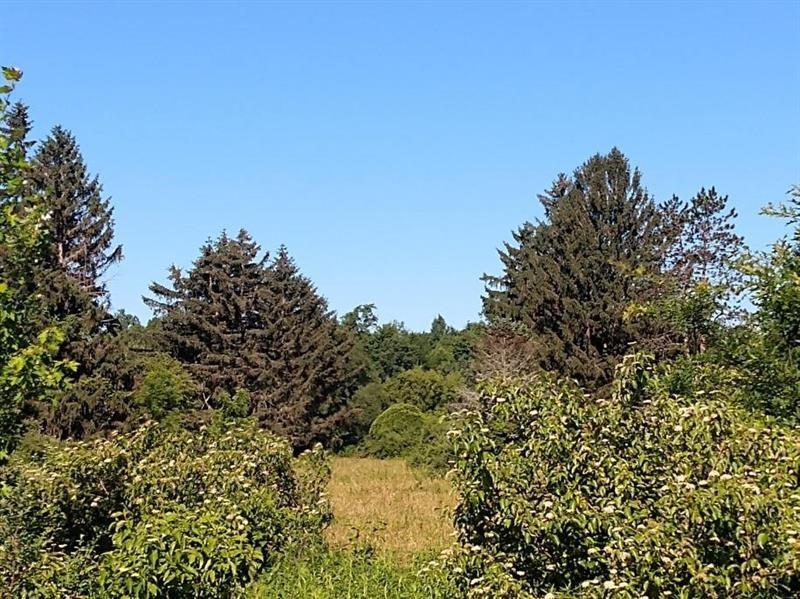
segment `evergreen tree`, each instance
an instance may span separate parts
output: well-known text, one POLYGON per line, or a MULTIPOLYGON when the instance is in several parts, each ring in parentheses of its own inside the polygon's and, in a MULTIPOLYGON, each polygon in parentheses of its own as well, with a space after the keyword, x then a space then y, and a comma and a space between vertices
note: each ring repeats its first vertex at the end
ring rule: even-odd
POLYGON ((99 304, 107 303, 105 286, 101 278, 110 266, 118 262, 122 256, 122 246, 114 245, 113 212, 109 199, 102 196, 102 189, 97 176, 90 176, 74 135, 57 125, 38 149, 33 161, 33 179, 37 188, 45 193, 50 217, 48 226, 51 249, 49 253, 50 267, 67 275, 94 301, 99 304))
POLYGON ((735 232, 736 210, 728 207, 728 196, 722 196, 712 187, 707 190, 703 188, 688 202, 682 203, 675 197, 664 207, 672 216, 674 242, 669 246, 665 256, 664 270, 683 292, 699 282, 733 289, 742 280, 736 265, 744 250, 743 238, 735 232))
POLYGON ((3 123, 0 129, 0 133, 7 141, 9 151, 18 152, 21 159, 26 160, 28 152, 35 142, 28 139, 29 134, 32 128, 32 124, 29 117, 29 111, 27 106, 21 102, 17 102, 7 108, 3 123))
MULTIPOLYGON (((125 418, 124 392, 130 379, 125 351, 115 339, 116 323, 109 311, 109 299, 103 277, 109 268, 122 258, 121 246, 114 244, 113 211, 108 198, 104 198, 98 177, 90 175, 74 136, 61 127, 56 127, 38 147, 32 160, 30 175, 31 187, 42 201, 46 216, 45 224, 48 247, 35 273, 36 288, 41 296, 42 309, 38 317, 44 322, 53 321, 60 322, 66 334, 59 357, 77 362, 77 382, 56 406, 44 403, 37 406, 46 431, 61 436, 81 436, 112 425, 125 418)), ((21 122, 23 112, 20 108, 18 114, 21 122)))
POLYGON ((285 247, 281 247, 275 259, 266 270, 265 284, 258 289, 259 306, 263 319, 263 329, 251 338, 248 352, 266 355, 267 366, 259 382, 261 391, 256 407, 257 416, 275 431, 288 437, 299 447, 306 447, 315 442, 330 440, 343 425, 345 402, 354 389, 359 373, 352 357, 353 339, 339 327, 334 313, 329 310, 326 300, 318 294, 311 281, 300 273, 285 247))
POLYGON ((200 386, 203 405, 211 405, 214 394, 223 390, 232 395, 238 389, 255 390, 264 366, 263 356, 245 354, 248 337, 262 325, 257 310, 256 289, 262 283, 265 258, 258 259, 259 247, 243 229, 234 239, 224 233, 215 241, 208 240, 202 247, 200 255, 186 275, 174 265, 170 270, 171 288, 155 283, 149 287, 155 298, 145 298, 145 302, 161 317, 160 333, 166 347, 175 358, 188 366, 194 378, 200 386))
POLYGON ((439 313, 436 318, 431 322, 430 333, 431 342, 435 344, 439 342, 448 335, 452 334, 456 331, 447 324, 445 319, 439 313))
POLYGON ((483 276, 487 286, 483 311, 491 324, 509 322, 523 325, 534 342, 540 365, 547 370, 554 370, 590 385, 602 384, 608 381, 615 363, 627 350, 633 339, 624 319, 626 307, 645 293, 648 277, 659 273, 667 241, 663 214, 643 187, 639 171, 631 168, 625 156, 616 148, 606 155, 595 155, 577 169, 571 177, 562 174, 540 199, 545 211, 545 219, 535 224, 525 223, 514 235, 515 244, 507 243, 499 253, 505 271, 501 276, 483 276))
POLYGON ((154 283, 150 288, 154 298, 146 300, 160 318, 163 338, 172 355, 185 365, 201 387, 205 406, 216 406, 218 396, 232 396, 241 388, 250 392, 252 413, 267 427, 290 438, 296 447, 304 448, 316 441, 328 442, 334 437, 344 415, 342 408, 359 374, 351 358, 352 336, 343 329, 309 280, 300 273, 283 247, 271 263, 266 256, 258 258, 259 248, 244 230, 234 240, 223 234, 218 240, 206 244, 189 272, 185 275, 174 266, 170 272, 171 288, 154 283))

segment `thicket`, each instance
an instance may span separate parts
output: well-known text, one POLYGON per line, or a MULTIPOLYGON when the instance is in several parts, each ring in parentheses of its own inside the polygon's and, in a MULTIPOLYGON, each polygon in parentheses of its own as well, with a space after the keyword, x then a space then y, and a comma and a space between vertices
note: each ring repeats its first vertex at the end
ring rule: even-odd
POLYGON ((795 430, 753 416, 727 402, 724 393, 672 395, 664 391, 662 378, 654 375, 650 359, 632 354, 619 367, 610 398, 590 397, 569 382, 559 382, 545 376, 530 384, 483 384, 483 409, 466 414, 464 425, 450 433, 456 443, 456 482, 461 498, 455 519, 460 542, 449 568, 461 592, 470 596, 511 597, 571 596, 604 597, 708 596, 791 597, 800 592, 800 487, 800 437, 795 430))
POLYGON ((286 547, 320 542, 320 534, 330 515, 322 494, 329 472, 319 451, 307 453, 295 461, 289 443, 262 430, 251 420, 226 421, 219 418, 193 429, 171 423, 147 424, 134 432, 91 441, 62 442, 33 438, 0 470, 0 579, 5 590, 17 597, 111 596, 142 597, 229 596, 265 571, 286 547))

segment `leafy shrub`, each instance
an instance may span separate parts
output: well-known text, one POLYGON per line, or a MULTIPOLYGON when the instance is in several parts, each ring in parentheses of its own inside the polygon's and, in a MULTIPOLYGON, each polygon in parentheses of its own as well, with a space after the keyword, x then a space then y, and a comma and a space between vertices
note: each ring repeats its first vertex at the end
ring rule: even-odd
POLYGON ((214 396, 214 402, 223 416, 227 418, 244 418, 249 414, 251 405, 251 395, 245 389, 238 389, 232 397, 226 390, 218 390, 214 396))
MULTIPOLYGON (((370 383, 358 389, 348 403, 348 430, 344 436, 347 443, 357 443, 366 437, 377 417, 393 405, 400 404, 415 406, 420 411, 431 411, 453 403, 459 398, 459 389, 461 385, 461 376, 455 373, 445 374, 439 371, 415 368, 395 375, 382 383, 370 383)), ((407 445, 413 441, 401 441, 401 445, 407 445)))
POLYGON ((443 406, 454 401, 457 397, 457 391, 462 379, 458 374, 444 374, 438 371, 415 368, 397 374, 389 379, 384 384, 385 390, 391 403, 403 403, 415 405, 422 410, 429 411, 443 406))
POLYGON ((3 493, 0 503, 0 580, 13 596, 64 596, 69 594, 138 597, 228 596, 262 572, 286 546, 318 539, 331 514, 320 494, 327 472, 318 449, 296 461, 287 442, 261 430, 251 421, 219 422, 190 431, 168 423, 147 425, 133 433, 89 442, 49 443, 36 451, 16 453, 0 475, 3 493))
POLYGON ((446 426, 443 422, 444 417, 431 413, 422 412, 418 407, 408 404, 399 403, 391 406, 376 418, 364 443, 364 450, 367 455, 380 458, 390 458, 399 457, 407 459, 412 466, 427 468, 433 470, 443 470, 447 468, 450 455, 450 448, 445 435, 446 426))
POLYGON ((359 388, 348 402, 349 411, 347 441, 356 443, 365 437, 377 416, 392 404, 382 383, 370 383, 359 388))
POLYGON ((382 458, 404 457, 422 443, 425 437, 426 421, 425 414, 416 406, 403 403, 399 403, 391 406, 377 417, 371 427, 365 443, 366 450, 372 456, 382 458))
POLYGON ((133 400, 155 418, 160 418, 172 411, 187 407, 190 399, 195 390, 195 386, 189 374, 178 361, 168 356, 162 355, 147 361, 144 366, 144 371, 134 390, 133 400))
POLYGON ((800 491, 798 487, 800 439, 797 431, 758 421, 715 396, 675 398, 660 390, 646 359, 629 355, 619 369, 611 398, 593 400, 572 385, 543 378, 528 384, 488 383, 483 387, 485 408, 465 415, 463 425, 451 432, 456 446, 456 483, 462 497, 455 518, 460 542, 448 568, 462 593, 473 596, 510 597, 542 596, 643 597, 796 596, 800 588, 800 491))

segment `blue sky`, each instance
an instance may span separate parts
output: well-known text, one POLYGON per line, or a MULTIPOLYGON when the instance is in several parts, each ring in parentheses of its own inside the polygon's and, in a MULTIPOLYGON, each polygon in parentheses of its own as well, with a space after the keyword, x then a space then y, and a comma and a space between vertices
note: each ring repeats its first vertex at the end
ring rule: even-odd
POLYGON ((245 226, 266 250, 285 243, 300 266, 340 313, 360 303, 376 303, 382 320, 401 319, 414 329, 426 328, 438 312, 456 326, 480 317, 481 273, 498 271, 497 248, 521 222, 541 215, 536 197, 561 171, 570 171, 592 154, 618 145, 642 171, 646 186, 659 199, 691 196, 699 187, 716 185, 740 212, 739 228, 753 247, 763 247, 783 232, 779 223, 757 216, 762 204, 781 199, 791 183, 800 182, 800 2, 624 3, 439 3, 108 3, 4 3, 0 9, 0 63, 21 66, 26 74, 16 96, 30 104, 37 138, 58 122, 75 132, 91 170, 98 173, 115 206, 117 238, 124 246, 126 260, 109 275, 113 304, 146 318, 149 313, 140 300, 151 280, 163 281, 169 264, 189 265, 206 237, 245 226))

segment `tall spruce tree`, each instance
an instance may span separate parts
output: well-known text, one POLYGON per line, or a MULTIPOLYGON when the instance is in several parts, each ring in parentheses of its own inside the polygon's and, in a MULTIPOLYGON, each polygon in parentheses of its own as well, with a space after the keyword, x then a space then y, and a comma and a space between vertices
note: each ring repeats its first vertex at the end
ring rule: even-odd
MULTIPOLYGON (((77 382, 56 406, 39 405, 46 431, 63 436, 80 436, 111 425, 125 417, 124 401, 119 394, 127 383, 128 374, 122 372, 124 360, 114 339, 115 321, 109 310, 108 294, 103 278, 109 268, 122 258, 121 246, 114 244, 113 209, 108 198, 103 197, 99 177, 90 175, 75 137, 58 125, 37 148, 31 162, 30 185, 43 204, 46 215, 47 250, 35 276, 41 300, 41 320, 59 322, 66 333, 59 356, 77 363, 77 382)), ((22 123, 24 112, 20 109, 17 113, 22 123)))
POLYGON ((354 389, 359 373, 353 358, 354 339, 339 326, 335 316, 309 279, 301 274, 283 246, 265 272, 265 284, 258 289, 259 308, 263 318, 263 329, 251 338, 249 353, 263 353, 267 359, 267 366, 259 382, 262 390, 256 409, 257 416, 274 430, 292 439, 296 446, 305 447, 317 441, 324 442, 334 437, 343 424, 345 402, 354 389))
POLYGON ((104 198, 98 176, 90 176, 74 135, 57 125, 38 149, 34 158, 32 178, 37 188, 45 193, 50 217, 48 225, 51 248, 49 255, 51 268, 66 275, 98 305, 107 305, 107 292, 102 277, 110 267, 122 259, 122 247, 114 244, 113 209, 108 198, 104 198))
POLYGON ((284 247, 270 263, 267 256, 258 257, 259 248, 244 230, 234 239, 224 235, 202 247, 200 256, 186 274, 173 267, 170 274, 171 288, 154 283, 150 288, 154 297, 145 299, 160 318, 165 344, 174 357, 183 362, 202 387, 204 405, 213 407, 222 394, 233 395, 239 388, 249 391, 251 399, 250 411, 268 428, 289 438, 297 448, 304 448, 317 441, 328 442, 334 438, 344 415, 342 408, 359 374, 352 357, 353 337, 343 329, 309 280, 300 273, 284 247))
POLYGON ((524 326, 532 340, 541 368, 556 371, 593 387, 608 382, 615 362, 625 353, 633 339, 624 319, 626 307, 645 293, 648 276, 659 274, 667 242, 663 214, 642 185, 640 171, 631 168, 626 157, 616 148, 606 155, 595 155, 574 171, 573 176, 560 175, 549 190, 539 198, 544 208, 544 219, 536 224, 526 222, 514 235, 514 243, 507 243, 499 253, 504 269, 501 276, 483 276, 488 288, 484 297, 484 313, 491 324, 509 322, 524 326))
POLYGON ((257 311, 256 290, 262 283, 265 257, 258 259, 259 247, 243 229, 234 239, 223 233, 216 241, 208 240, 201 248, 200 255, 186 274, 173 265, 169 274, 171 288, 154 282, 149 288, 154 298, 144 298, 146 302, 162 320, 160 333, 167 349, 176 359, 187 365, 200 386, 202 404, 212 406, 214 394, 223 391, 232 394, 239 389, 254 391, 263 368, 263 356, 247 354, 248 337, 261 327, 260 316, 257 311))

